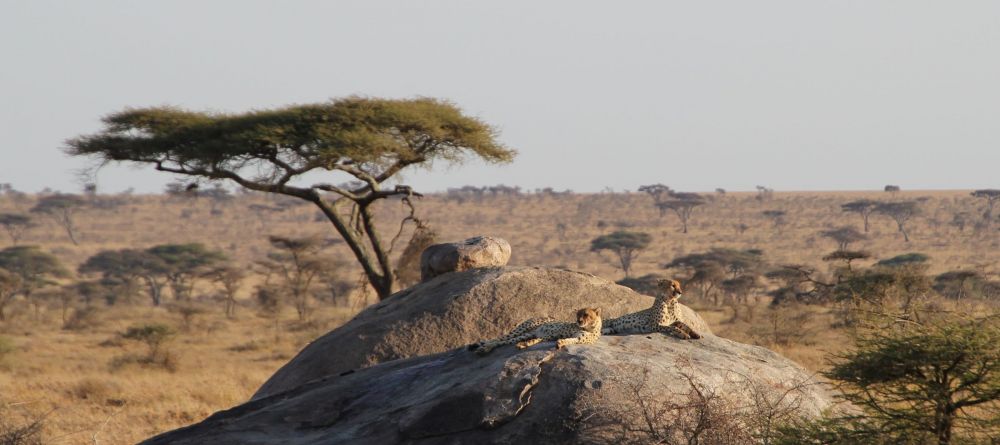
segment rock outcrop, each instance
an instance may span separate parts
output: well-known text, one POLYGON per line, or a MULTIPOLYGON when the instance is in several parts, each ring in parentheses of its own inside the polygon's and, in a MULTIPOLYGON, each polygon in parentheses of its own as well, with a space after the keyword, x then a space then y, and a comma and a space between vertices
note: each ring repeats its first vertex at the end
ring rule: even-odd
MULTIPOLYGON (((588 274, 564 270, 532 267, 507 267, 469 270, 439 277, 400 292, 367 308, 346 324, 315 340, 265 382, 255 395, 255 399, 294 388, 313 379, 370 366, 386 361, 442 352, 480 340, 502 335, 522 321, 532 317, 549 316, 570 321, 579 307, 601 307, 605 317, 609 318, 649 307, 654 299, 607 280, 588 274)), ((700 333, 712 334, 707 324, 689 308, 681 307, 684 321, 700 333)))
POLYGON ((479 236, 459 242, 431 245, 421 253, 421 280, 426 281, 443 274, 453 272, 458 272, 478 268, 505 266, 511 257, 511 245, 505 240, 497 237, 479 236))
POLYGON ((557 351, 549 341, 524 350, 503 346, 484 358, 463 349, 384 363, 344 375, 329 376, 214 414, 203 422, 150 439, 146 444, 381 444, 536 443, 557 444, 654 443, 654 437, 688 434, 702 417, 711 428, 736 428, 736 434, 762 434, 775 415, 815 416, 834 403, 830 393, 799 366, 768 350, 709 335, 700 340, 686 341, 659 335, 605 336, 594 345, 573 345, 557 351))
POLYGON ((711 434, 765 434, 777 419, 793 416, 815 417, 835 403, 831 392, 802 368, 772 351, 714 336, 699 316, 682 306, 682 319, 705 336, 699 340, 681 340, 660 334, 603 337, 595 344, 554 349, 554 342, 544 342, 522 351, 507 345, 482 358, 464 348, 467 343, 501 334, 526 318, 543 315, 569 319, 576 307, 601 306, 609 317, 650 306, 653 299, 592 275, 562 270, 522 267, 477 269, 442 276, 399 293, 363 311, 354 320, 316 340, 266 382, 250 402, 213 415, 199 423, 149 439, 146 444, 379 444, 538 443, 555 444, 654 443, 666 437, 683 439, 696 431, 704 439, 711 434))

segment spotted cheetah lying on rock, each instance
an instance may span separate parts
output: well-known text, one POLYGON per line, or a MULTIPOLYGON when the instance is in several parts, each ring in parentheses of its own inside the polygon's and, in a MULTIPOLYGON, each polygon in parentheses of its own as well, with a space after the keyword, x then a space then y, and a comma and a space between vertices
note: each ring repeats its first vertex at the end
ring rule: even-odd
POLYGON ((658 332, 682 339, 698 339, 702 337, 680 320, 677 310, 677 302, 682 293, 679 281, 662 279, 657 281, 657 294, 654 304, 650 308, 605 321, 602 334, 608 335, 615 334, 642 334, 658 332))
POLYGON ((519 349, 524 349, 540 342, 557 340, 556 349, 572 344, 590 344, 596 342, 601 335, 602 321, 600 308, 584 308, 577 311, 577 322, 557 322, 550 318, 533 318, 521 323, 508 334, 493 340, 483 341, 469 345, 469 349, 480 355, 485 355, 497 347, 515 343, 519 349))

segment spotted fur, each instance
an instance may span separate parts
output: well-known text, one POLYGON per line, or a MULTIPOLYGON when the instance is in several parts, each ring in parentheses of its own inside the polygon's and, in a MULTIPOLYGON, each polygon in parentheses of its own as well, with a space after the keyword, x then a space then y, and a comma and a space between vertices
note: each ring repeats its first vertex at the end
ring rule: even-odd
POLYGON ((519 349, 526 348, 543 341, 557 341, 557 349, 572 344, 588 344, 596 342, 601 336, 602 321, 600 308, 584 308, 577 311, 577 322, 560 322, 537 318, 528 320, 520 324, 508 334, 497 339, 485 341, 470 345, 470 349, 481 355, 487 354, 497 347, 510 344, 516 344, 519 349))
POLYGON ((658 332, 682 339, 698 339, 702 337, 679 318, 677 306, 677 302, 682 293, 680 283, 675 280, 657 280, 657 295, 653 305, 650 308, 605 321, 602 334, 608 335, 617 334, 642 334, 658 332))

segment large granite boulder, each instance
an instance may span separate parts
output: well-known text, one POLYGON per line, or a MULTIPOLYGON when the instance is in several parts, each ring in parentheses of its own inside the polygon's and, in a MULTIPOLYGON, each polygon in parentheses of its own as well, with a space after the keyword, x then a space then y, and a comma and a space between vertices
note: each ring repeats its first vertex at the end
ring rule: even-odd
POLYGON ((421 253, 421 280, 425 281, 446 273, 463 271, 476 268, 495 267, 501 267, 507 265, 511 255, 511 246, 507 241, 501 238, 488 236, 478 236, 460 242, 431 245, 421 253))
POLYGON ((387 362, 353 372, 323 377, 215 414, 200 423, 154 437, 146 444, 385 444, 408 443, 431 444, 571 444, 686 443, 697 433, 703 443, 756 443, 779 421, 797 417, 814 417, 833 405, 832 395, 805 370, 773 352, 710 335, 690 342, 659 334, 603 337, 594 345, 573 345, 557 351, 549 341, 524 350, 505 346, 482 358, 462 348, 435 354, 387 362))
MULTIPOLYGON (((549 316, 572 321, 577 308, 599 306, 608 319, 649 307, 654 299, 593 275, 566 270, 532 267, 476 268, 444 275, 399 292, 361 312, 351 321, 315 340, 265 382, 252 398, 256 399, 292 389, 313 379, 366 367, 387 361, 442 352, 483 339, 502 335, 522 321, 532 317, 549 316)), ((711 334, 709 327, 695 312, 681 304, 682 319, 700 333, 711 334)))

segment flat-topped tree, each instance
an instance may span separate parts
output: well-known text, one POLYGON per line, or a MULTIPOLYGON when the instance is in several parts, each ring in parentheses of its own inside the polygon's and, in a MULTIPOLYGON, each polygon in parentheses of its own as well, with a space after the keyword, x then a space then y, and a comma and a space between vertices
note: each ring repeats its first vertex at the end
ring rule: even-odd
POLYGON ((672 191, 669 187, 660 183, 655 184, 643 185, 636 190, 639 192, 645 193, 654 199, 654 204, 659 210, 661 218, 665 213, 667 209, 660 207, 660 205, 669 195, 672 191))
POLYGON ((613 252, 618 258, 620 266, 625 274, 625 278, 629 278, 632 263, 638 255, 640 251, 646 249, 652 241, 652 237, 649 234, 640 232, 617 231, 610 234, 599 236, 591 241, 591 252, 600 252, 606 250, 613 252))
POLYGON ((471 154, 488 162, 510 162, 515 153, 497 141, 495 129, 480 120, 463 114, 458 107, 445 101, 427 98, 398 100, 352 97, 327 102, 234 114, 195 112, 169 107, 129 109, 104 117, 105 128, 101 132, 68 140, 66 150, 69 154, 94 157, 105 162, 129 162, 150 164, 160 171, 215 180, 230 180, 250 190, 287 195, 313 203, 323 212, 354 254, 380 298, 389 297, 395 277, 387 246, 376 228, 372 205, 382 198, 412 195, 410 186, 384 187, 384 183, 409 166, 430 165, 435 161, 461 162, 471 154), (331 183, 302 184, 302 175, 318 172, 331 172, 331 183), (358 181, 344 185, 332 185, 347 179, 358 181))
POLYGON ((16 213, 0 213, 0 226, 3 226, 11 239, 12 245, 17 245, 20 240, 24 235, 26 231, 36 225, 30 216, 16 213))
POLYGON ((997 201, 1000 201, 1000 190, 996 189, 981 189, 971 192, 971 196, 978 198, 985 199, 987 202, 987 209, 983 214, 984 220, 991 221, 993 213, 994 207, 997 201))
POLYGON ((680 220, 682 233, 688 233, 688 224, 694 209, 699 206, 703 205, 707 202, 705 198, 697 193, 675 192, 671 191, 668 198, 657 203, 657 207, 661 210, 661 214, 667 210, 673 210, 680 220))
POLYGON ((876 201, 868 199, 861 199, 841 205, 841 211, 857 213, 862 217, 864 225, 864 232, 869 233, 869 217, 874 210, 878 203, 876 201))
POLYGON ((37 203, 30 211, 36 213, 46 215, 50 217, 65 230, 68 236, 74 245, 78 245, 76 234, 77 230, 74 219, 76 212, 87 204, 86 200, 78 195, 62 194, 56 194, 40 198, 37 203))
POLYGON ((160 271, 170 284, 175 300, 180 301, 189 300, 196 279, 204 276, 206 272, 227 260, 226 256, 222 252, 210 250, 200 243, 190 243, 188 244, 172 244, 158 245, 147 249, 147 253, 159 259, 158 266, 163 267, 160 271))
MULTIPOLYGON (((41 250, 36 246, 13 246, 0 251, 0 270, 4 270, 10 274, 16 275, 17 286, 11 295, 19 294, 30 300, 35 292, 43 287, 55 284, 54 279, 66 277, 70 274, 55 256, 41 250)), ((4 314, 0 313, 0 321, 4 314)))
POLYGON ((838 244, 838 250, 843 251, 847 251, 851 243, 865 240, 868 238, 864 234, 851 227, 843 227, 835 229, 820 231, 821 236, 831 239, 838 244))
POLYGON ((918 201, 897 201, 891 202, 880 203, 875 206, 874 211, 878 213, 883 214, 891 218, 896 222, 899 232, 903 234, 905 242, 909 242, 908 233, 906 227, 906 223, 921 212, 918 201))
POLYGON ((140 280, 146 284, 153 306, 158 306, 162 301, 162 289, 165 284, 169 270, 167 264, 160 258, 144 250, 132 249, 123 249, 119 250, 104 250, 90 257, 77 268, 80 275, 97 274, 102 275, 102 284, 117 291, 118 294, 128 300, 132 298, 136 292, 136 286, 140 280))

